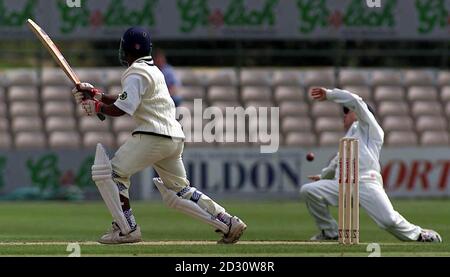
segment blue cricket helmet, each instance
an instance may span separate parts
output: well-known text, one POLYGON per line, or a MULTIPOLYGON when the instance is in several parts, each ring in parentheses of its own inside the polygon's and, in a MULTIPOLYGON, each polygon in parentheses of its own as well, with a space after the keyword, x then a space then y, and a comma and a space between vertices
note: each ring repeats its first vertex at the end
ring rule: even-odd
POLYGON ((119 54, 119 59, 121 63, 126 66, 129 66, 126 60, 126 56, 127 54, 135 58, 139 58, 151 55, 152 48, 152 44, 150 34, 148 30, 144 28, 140 27, 132 27, 127 30, 124 34, 121 40, 119 54))

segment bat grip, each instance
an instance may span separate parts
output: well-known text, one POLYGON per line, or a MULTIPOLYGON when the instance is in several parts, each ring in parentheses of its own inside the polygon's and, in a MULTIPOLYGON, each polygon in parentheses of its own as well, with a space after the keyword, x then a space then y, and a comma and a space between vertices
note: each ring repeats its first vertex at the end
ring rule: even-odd
POLYGON ((104 115, 100 113, 98 113, 97 116, 101 121, 104 121, 106 119, 105 115, 104 115))

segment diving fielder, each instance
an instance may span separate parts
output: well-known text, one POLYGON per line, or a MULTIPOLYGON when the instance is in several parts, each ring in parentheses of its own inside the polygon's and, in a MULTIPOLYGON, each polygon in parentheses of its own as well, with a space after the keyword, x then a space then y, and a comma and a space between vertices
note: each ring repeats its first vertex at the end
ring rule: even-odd
MULTIPOLYGON (((370 107, 359 96, 344 90, 336 89, 330 90, 322 88, 312 88, 311 93, 312 98, 317 101, 329 100, 342 105, 344 109, 344 126, 347 132, 345 136, 359 139, 359 160, 360 180, 359 184, 360 204, 379 227, 386 230, 402 241, 442 242, 441 236, 436 231, 423 229, 409 222, 394 209, 383 187, 383 181, 380 172, 379 158, 384 139, 384 133, 377 121, 370 107)), ((339 174, 338 159, 337 154, 327 167, 323 169, 321 175, 308 177, 315 182, 301 186, 300 196, 305 200, 307 208, 314 218, 319 229, 320 233, 311 238, 311 240, 338 240, 338 225, 329 213, 328 206, 338 206, 338 178, 339 174)))
POLYGON ((217 243, 233 243, 237 242, 247 226, 238 217, 229 215, 225 209, 197 189, 191 186, 187 179, 182 157, 185 136, 180 125, 176 119, 176 112, 173 100, 170 95, 162 73, 154 64, 151 54, 152 45, 149 32, 139 26, 127 30, 121 40, 119 55, 121 63, 129 68, 123 74, 121 82, 123 91, 120 95, 116 96, 105 95, 91 85, 86 83, 73 91, 75 98, 84 110, 86 115, 93 116, 99 113, 109 116, 118 117, 127 114, 133 117, 138 124, 132 135, 119 149, 110 161, 102 145, 97 145, 95 160, 92 170, 92 177, 97 186, 104 201, 114 220, 110 231, 100 238, 99 243, 110 244, 131 243, 141 241, 141 230, 134 217, 131 209, 128 190, 130 186, 130 177, 137 172, 152 165, 160 177, 153 180, 161 194, 163 200, 168 207, 175 209, 201 220, 210 225, 224 235, 217 243))

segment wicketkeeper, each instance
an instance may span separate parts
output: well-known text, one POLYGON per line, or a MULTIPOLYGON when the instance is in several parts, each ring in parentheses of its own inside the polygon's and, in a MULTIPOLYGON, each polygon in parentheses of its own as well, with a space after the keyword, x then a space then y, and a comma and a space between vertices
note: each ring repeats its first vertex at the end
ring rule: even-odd
POLYGON ((129 197, 130 177, 137 172, 150 166, 154 167, 160 178, 155 178, 154 182, 161 194, 163 200, 168 206, 201 220, 212 226, 223 235, 219 243, 236 243, 247 226, 238 217, 229 215, 225 209, 206 195, 190 185, 182 160, 185 136, 180 125, 176 119, 176 112, 174 103, 170 95, 162 73, 154 64, 151 54, 152 45, 149 32, 143 28, 135 27, 126 31, 121 40, 120 47, 120 62, 129 68, 122 74, 122 93, 117 96, 105 95, 91 85, 86 83, 73 91, 76 101, 83 106, 86 116, 93 116, 99 113, 109 116, 116 117, 123 116, 127 114, 133 117, 138 125, 130 137, 115 154, 112 160, 109 159, 102 145, 98 143, 94 164, 92 168, 92 177, 97 186, 104 201, 113 218, 112 229, 100 238, 99 242, 108 244, 131 243, 141 241, 141 233, 131 209, 129 197))
MULTIPOLYGON (((423 229, 409 222, 394 209, 383 187, 383 181, 380 172, 379 158, 384 139, 384 133, 377 121, 370 107, 359 96, 344 90, 336 89, 330 90, 322 88, 312 88, 311 93, 312 98, 317 101, 329 100, 342 105, 344 110, 344 125, 346 132, 345 137, 352 137, 359 140, 359 180, 360 204, 379 227, 386 230, 402 241, 442 242, 441 236, 436 231, 423 229)), ((338 178, 339 174, 338 159, 337 154, 327 167, 322 170, 321 175, 308 177, 315 182, 306 184, 301 187, 300 194, 305 201, 309 211, 314 218, 319 229, 320 233, 311 238, 311 240, 338 240, 338 225, 329 212, 328 206, 338 206, 338 178)))

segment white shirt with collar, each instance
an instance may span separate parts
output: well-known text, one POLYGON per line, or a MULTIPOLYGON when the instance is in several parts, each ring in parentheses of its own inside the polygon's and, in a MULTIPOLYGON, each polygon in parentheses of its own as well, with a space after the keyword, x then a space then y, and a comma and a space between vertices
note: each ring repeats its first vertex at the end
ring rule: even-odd
MULTIPOLYGON (((370 111, 366 103, 357 95, 341 89, 334 89, 332 90, 327 90, 327 99, 346 107, 352 111, 354 111, 358 120, 352 124, 345 136, 358 139, 359 143, 359 159, 360 177, 362 181, 365 178, 376 179, 381 182, 381 176, 380 172, 381 168, 379 162, 380 154, 384 140, 384 132, 374 116, 370 111)), ((334 169, 335 173, 334 178, 338 178, 339 174, 339 170, 337 166, 337 155, 330 163, 328 167, 322 170, 322 177, 329 176, 331 171, 334 169)))
POLYGON ((150 55, 136 60, 122 75, 122 92, 114 105, 134 118, 138 126, 133 132, 153 133, 168 136, 175 138, 184 139, 185 137, 181 126, 176 119, 176 110, 175 105, 169 93, 163 74, 154 64, 150 55))

